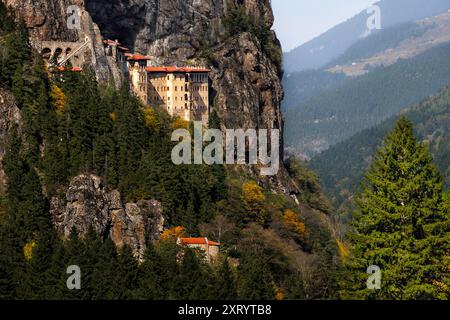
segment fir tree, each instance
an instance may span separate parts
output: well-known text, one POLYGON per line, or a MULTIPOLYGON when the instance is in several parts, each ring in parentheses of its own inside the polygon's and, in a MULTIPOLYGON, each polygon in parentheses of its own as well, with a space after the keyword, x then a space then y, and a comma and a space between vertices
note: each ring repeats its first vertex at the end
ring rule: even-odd
POLYGON ((239 282, 238 293, 240 299, 249 300, 270 300, 274 299, 273 279, 269 268, 263 257, 260 253, 249 251, 250 252, 245 252, 240 262, 238 269, 238 278, 239 282))
POLYGON ((228 259, 224 257, 217 271, 216 277, 217 279, 215 283, 215 290, 214 299, 219 300, 233 300, 237 298, 237 294, 236 290, 235 281, 232 271, 230 267, 228 259))
POLYGON ((137 289, 138 277, 138 263, 137 259, 133 256, 131 248, 125 245, 120 251, 118 255, 117 264, 117 268, 114 274, 113 278, 114 284, 113 284, 115 292, 117 293, 117 298, 122 300, 127 299, 132 299, 136 289, 137 289))
POLYGON ((383 147, 379 151, 372 166, 369 171, 362 191, 358 198, 358 210, 355 214, 354 231, 350 238, 352 243, 351 256, 348 265, 351 279, 349 296, 353 298, 398 299, 447 299, 449 295, 442 286, 448 276, 448 270, 444 262, 449 246, 449 213, 442 210, 443 198, 443 183, 438 171, 434 165, 426 147, 417 142, 414 136, 412 125, 406 118, 402 118, 392 133, 386 137, 383 147), (366 284, 367 276, 366 269, 373 265, 380 267, 382 272, 381 290, 368 290, 366 284))
POLYGON ((199 299, 207 299, 211 297, 211 290, 208 279, 209 274, 203 271, 203 264, 201 260, 203 257, 199 258, 194 250, 189 248, 184 248, 183 255, 179 273, 175 283, 175 298, 178 299, 194 300, 199 299))
POLYGON ((115 245, 111 239, 107 238, 101 245, 96 255, 97 259, 93 269, 92 280, 93 278, 93 286, 92 299, 97 300, 114 300, 119 299, 121 293, 121 289, 116 287, 115 276, 118 269, 117 253, 115 245))
POLYGON ((144 257, 144 261, 140 267, 139 280, 139 286, 136 293, 136 299, 153 300, 159 300, 164 298, 165 294, 162 283, 163 275, 164 271, 161 259, 154 247, 150 242, 146 249, 144 257))

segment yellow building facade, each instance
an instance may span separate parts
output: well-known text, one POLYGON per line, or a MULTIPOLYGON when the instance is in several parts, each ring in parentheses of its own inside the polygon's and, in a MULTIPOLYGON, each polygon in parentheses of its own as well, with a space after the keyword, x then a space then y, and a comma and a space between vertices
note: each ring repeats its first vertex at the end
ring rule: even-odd
POLYGON ((133 54, 127 54, 127 62, 132 90, 145 104, 155 107, 165 108, 170 115, 174 117, 179 117, 186 121, 201 121, 206 127, 209 120, 209 69, 194 67, 178 67, 174 66, 166 67, 159 67, 147 66, 148 62, 150 58, 144 56, 133 54))
POLYGON ((187 121, 201 121, 207 126, 209 119, 209 70, 205 68, 189 68, 167 67, 146 67, 148 87, 147 88, 147 104, 158 107, 164 107, 171 116, 177 116, 187 121))

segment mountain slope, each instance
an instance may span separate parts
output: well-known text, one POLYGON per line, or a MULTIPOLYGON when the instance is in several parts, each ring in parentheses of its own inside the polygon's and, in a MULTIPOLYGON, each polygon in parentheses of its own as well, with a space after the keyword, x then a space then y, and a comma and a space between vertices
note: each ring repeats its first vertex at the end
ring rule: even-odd
POLYGON ((446 44, 435 48, 408 60, 401 60, 395 64, 387 67, 378 68, 367 74, 347 81, 337 88, 322 92, 321 94, 306 101, 294 108, 290 108, 285 112, 286 124, 286 145, 293 148, 302 155, 311 156, 324 150, 330 146, 346 139, 358 132, 377 124, 391 116, 395 115, 404 107, 427 97, 450 83, 450 45, 446 44))
POLYGON ((409 22, 385 29, 358 41, 353 45, 342 55, 320 70, 308 70, 287 74, 283 80, 285 95, 282 105, 284 110, 294 107, 307 99, 315 96, 326 90, 336 88, 354 76, 363 75, 378 67, 392 65, 400 59, 411 58, 430 49, 446 42, 450 42, 450 13, 447 12, 438 16, 413 22, 409 22))
POLYGON ((357 76, 363 74, 376 67, 392 65, 400 59, 407 59, 415 56, 441 44, 450 42, 450 13, 447 12, 440 15, 415 22, 410 22, 378 32, 364 39, 359 41, 348 49, 345 54, 330 63, 328 71, 332 72, 343 73, 350 76, 357 76))
MULTIPOLYGON (((358 188, 364 173, 372 161, 376 150, 382 142, 383 138, 394 126, 399 116, 395 116, 372 128, 363 131, 329 149, 311 160, 310 167, 317 171, 326 190, 337 206, 342 206, 341 210, 345 209, 353 195, 358 188)), ((430 150, 433 155, 435 162, 444 176, 446 185, 450 186, 450 86, 418 104, 404 110, 401 114, 408 117, 414 123, 417 135, 422 140, 429 144, 430 150)))
MULTIPOLYGON (((287 73, 291 73, 308 69, 314 69, 323 67, 346 51, 349 47, 367 34, 367 19, 371 16, 365 10, 354 17, 328 31, 320 36, 285 54, 284 59, 284 66, 287 73)), ((437 15, 450 9, 450 2, 447 0, 386 0, 375 3, 381 8, 382 29, 410 21, 413 21, 437 15)))

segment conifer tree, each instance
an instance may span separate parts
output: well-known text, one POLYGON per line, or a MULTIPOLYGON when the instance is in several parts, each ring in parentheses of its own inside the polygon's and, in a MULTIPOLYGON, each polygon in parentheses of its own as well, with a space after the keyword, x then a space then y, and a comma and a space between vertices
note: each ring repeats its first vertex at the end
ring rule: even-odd
POLYGON ((270 300, 274 299, 273 279, 269 268, 264 260, 264 258, 260 253, 249 251, 244 253, 238 268, 238 279, 239 283, 238 292, 240 299, 249 300, 270 300))
POLYGON ((235 280, 233 276, 232 271, 230 267, 228 259, 224 257, 220 264, 220 265, 217 271, 217 276, 216 274, 217 279, 215 283, 215 290, 214 299, 219 300, 233 300, 237 298, 236 286, 235 285, 235 280))
POLYGON ((133 256, 131 248, 125 245, 119 252, 117 262, 117 268, 115 272, 113 277, 114 281, 114 289, 117 294, 117 298, 122 300, 127 299, 132 299, 136 289, 137 289, 138 277, 138 263, 137 259, 133 256))
POLYGON ((450 272, 444 262, 449 246, 449 213, 442 210, 443 200, 443 184, 439 173, 434 165, 426 147, 418 142, 414 137, 412 124, 406 118, 402 118, 392 133, 387 136, 372 165, 367 174, 366 181, 358 198, 354 224, 355 231, 350 237, 352 245, 348 266, 350 274, 350 289, 349 296, 353 298, 394 299, 445 299, 450 297, 444 283, 450 272), (382 274, 380 290, 368 290, 366 283, 368 276, 365 271, 372 265, 380 267, 382 274))
POLYGON ((179 273, 175 283, 176 283, 175 288, 176 299, 184 299, 188 300, 203 299, 210 297, 211 292, 211 288, 209 288, 207 278, 209 274, 203 271, 203 263, 197 255, 197 252, 189 248, 185 248, 183 251, 183 255, 179 273))
POLYGON ((93 278, 93 286, 92 299, 97 300, 115 300, 119 298, 121 289, 116 287, 115 279, 115 275, 118 269, 117 252, 114 242, 109 238, 102 242, 100 247, 96 255, 96 261, 93 267, 92 280, 93 278))
POLYGON ((180 248, 173 239, 168 239, 166 240, 161 240, 158 244, 156 248, 157 252, 159 256, 163 271, 160 276, 161 278, 161 285, 165 294, 166 294, 164 298, 169 299, 173 299, 177 296, 176 292, 178 289, 175 282, 177 276, 179 272, 180 267, 178 263, 179 256, 179 252, 180 248))
MULTIPOLYGON (((64 270, 70 266, 75 265, 80 268, 81 276, 81 289, 77 290, 65 290, 64 295, 64 299, 75 300, 82 300, 89 299, 89 291, 85 289, 90 287, 89 286, 86 280, 85 270, 86 262, 85 256, 86 248, 82 240, 78 237, 78 233, 75 227, 73 227, 70 234, 68 239, 65 244, 66 247, 64 260, 65 266, 64 270)), ((66 279, 69 276, 65 275, 66 279)))
POLYGON ((139 285, 135 296, 137 299, 152 300, 159 300, 164 298, 165 293, 163 289, 162 282, 163 277, 162 276, 164 272, 160 257, 154 247, 150 242, 146 249, 144 257, 144 261, 140 267, 139 278, 139 285))

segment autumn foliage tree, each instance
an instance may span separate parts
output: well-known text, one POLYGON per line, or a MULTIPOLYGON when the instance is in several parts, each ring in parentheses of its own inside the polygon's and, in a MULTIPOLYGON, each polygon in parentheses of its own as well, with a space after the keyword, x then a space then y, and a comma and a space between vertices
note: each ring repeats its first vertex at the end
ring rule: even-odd
POLYGON ((264 202, 266 198, 261 187, 254 181, 243 183, 242 188, 242 198, 245 210, 246 210, 246 221, 254 221, 262 225, 266 224, 268 221, 268 215, 267 211, 264 206, 264 202))

